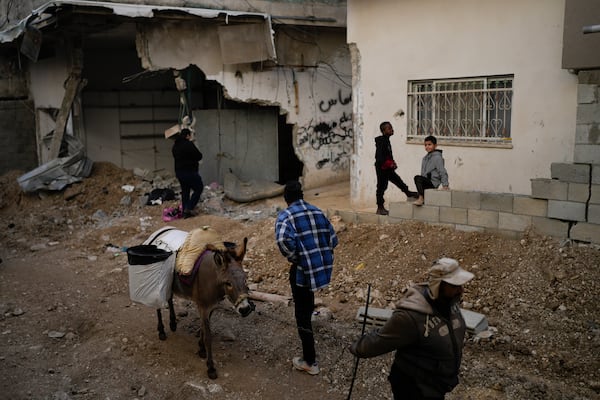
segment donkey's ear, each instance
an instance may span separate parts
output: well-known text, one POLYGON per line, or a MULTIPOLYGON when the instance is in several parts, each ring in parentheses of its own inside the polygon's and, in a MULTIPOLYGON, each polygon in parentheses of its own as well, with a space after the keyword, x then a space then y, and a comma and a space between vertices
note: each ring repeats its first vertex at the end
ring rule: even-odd
POLYGON ((236 246, 236 252, 235 259, 239 262, 241 262, 246 254, 248 239, 246 236, 243 240, 243 244, 240 246, 236 246))

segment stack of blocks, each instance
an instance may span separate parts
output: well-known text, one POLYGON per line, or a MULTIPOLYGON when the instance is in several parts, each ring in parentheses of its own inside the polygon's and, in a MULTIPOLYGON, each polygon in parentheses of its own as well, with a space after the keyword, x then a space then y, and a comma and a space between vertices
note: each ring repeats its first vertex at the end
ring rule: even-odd
POLYGON ((510 194, 451 190, 447 191, 431 189, 425 191, 425 205, 418 207, 409 202, 396 202, 390 204, 388 217, 365 212, 335 211, 345 222, 366 223, 397 223, 407 220, 414 220, 430 223, 447 225, 459 230, 468 231, 488 231, 516 238, 530 228, 538 233, 558 238, 600 244, 600 165, 586 164, 555 164, 551 166, 551 179, 532 179, 532 196, 510 194))

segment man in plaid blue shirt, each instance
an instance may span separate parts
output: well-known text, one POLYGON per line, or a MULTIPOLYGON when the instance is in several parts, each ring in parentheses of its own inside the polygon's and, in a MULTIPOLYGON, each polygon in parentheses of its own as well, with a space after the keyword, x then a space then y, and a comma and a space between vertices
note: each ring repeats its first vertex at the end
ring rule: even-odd
POLYGON ((303 194, 300 182, 296 181, 287 182, 284 192, 284 198, 289 207, 279 213, 275 227, 276 242, 281 252, 291 263, 289 277, 295 309, 295 316, 299 335, 302 343, 303 357, 297 357, 293 358, 293 364, 296 369, 315 375, 319 373, 319 368, 317 363, 311 319, 314 308, 314 292, 327 286, 330 282, 334 259, 334 250, 338 242, 333 226, 321 210, 303 200, 303 194))

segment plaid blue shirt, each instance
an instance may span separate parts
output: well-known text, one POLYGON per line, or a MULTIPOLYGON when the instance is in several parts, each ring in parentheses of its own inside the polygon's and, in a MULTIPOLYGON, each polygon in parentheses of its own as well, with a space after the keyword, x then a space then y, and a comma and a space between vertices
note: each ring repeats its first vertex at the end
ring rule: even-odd
POLYGON ((302 287, 309 287, 313 292, 326 286, 330 283, 334 259, 333 249, 337 246, 338 240, 333 227, 330 222, 320 209, 302 200, 296 200, 286 209, 279 213, 275 227, 276 242, 282 254, 291 262, 297 265, 296 284, 302 287))

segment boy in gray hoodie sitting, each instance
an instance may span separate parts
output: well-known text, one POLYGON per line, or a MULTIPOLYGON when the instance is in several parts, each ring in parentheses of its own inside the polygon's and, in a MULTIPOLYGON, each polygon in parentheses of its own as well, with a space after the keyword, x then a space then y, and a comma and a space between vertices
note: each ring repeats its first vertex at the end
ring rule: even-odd
POLYGON ((419 197, 413 204, 416 206, 422 206, 424 203, 424 192, 426 189, 437 188, 441 185, 443 190, 449 190, 449 186, 448 175, 444 165, 444 160, 442 156, 442 150, 437 150, 437 139, 433 136, 427 136, 424 140, 424 144, 427 154, 422 158, 421 175, 414 176, 414 180, 419 197))

